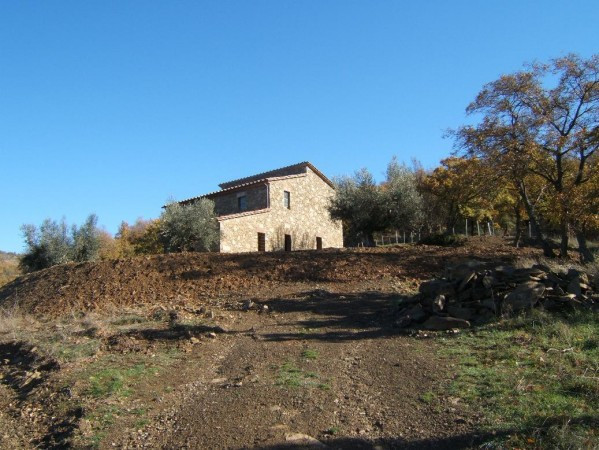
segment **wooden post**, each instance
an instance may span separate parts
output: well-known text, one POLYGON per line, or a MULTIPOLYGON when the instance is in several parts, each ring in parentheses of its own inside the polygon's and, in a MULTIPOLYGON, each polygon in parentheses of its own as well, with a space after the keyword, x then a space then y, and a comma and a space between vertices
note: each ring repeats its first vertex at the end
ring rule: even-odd
POLYGON ((489 231, 489 235, 491 236, 493 235, 493 231, 492 231, 493 229, 491 225, 492 222, 487 222, 488 227, 489 231))
POLYGON ((396 242, 394 243, 398 244, 398 232, 396 228, 395 233, 395 238, 396 242))
POLYGON ((477 231, 479 237, 480 235, 480 227, 478 219, 476 222, 477 226, 477 231))
POLYGON ((404 229, 403 231, 403 242, 405 245, 406 241, 406 234, 404 229))
POLYGON ((468 220, 466 217, 465 222, 465 235, 467 238, 468 234, 468 220))

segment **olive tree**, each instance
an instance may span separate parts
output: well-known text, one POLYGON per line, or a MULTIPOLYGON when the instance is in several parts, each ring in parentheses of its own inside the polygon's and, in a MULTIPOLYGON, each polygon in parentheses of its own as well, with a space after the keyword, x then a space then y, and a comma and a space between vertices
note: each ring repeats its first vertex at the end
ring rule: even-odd
POLYGON ((335 179, 336 193, 329 206, 329 212, 332 219, 337 220, 342 220, 344 225, 345 240, 349 243, 357 243, 364 240, 368 246, 374 245, 374 232, 383 231, 389 226, 391 218, 390 210, 387 199, 380 187, 375 181, 371 173, 366 169, 361 169, 352 176, 346 176, 335 179))
POLYGON ((217 247, 219 240, 219 229, 214 209, 214 202, 203 198, 191 204, 183 205, 173 201, 165 207, 160 219, 160 231, 166 251, 170 252, 193 251, 208 251, 213 250, 217 247))
POLYGON ((390 225, 397 229, 408 229, 414 231, 419 230, 423 224, 423 198, 418 189, 418 182, 416 173, 404 164, 399 164, 395 156, 387 166, 386 180, 384 187, 384 193, 386 202, 390 212, 390 225))
POLYGON ((45 219, 39 228, 31 224, 25 224, 20 227, 27 247, 20 261, 20 267, 25 272, 32 272, 60 264, 74 261, 78 262, 91 261, 98 258, 100 245, 100 233, 97 227, 97 218, 96 214, 91 214, 80 228, 73 224, 70 231, 64 217, 60 222, 50 219, 45 219))

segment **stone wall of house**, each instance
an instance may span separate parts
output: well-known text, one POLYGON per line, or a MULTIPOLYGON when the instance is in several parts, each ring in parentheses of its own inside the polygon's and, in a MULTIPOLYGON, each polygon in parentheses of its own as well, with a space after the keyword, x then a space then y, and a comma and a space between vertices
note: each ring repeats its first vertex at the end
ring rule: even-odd
POLYGON ((343 246, 342 226, 340 222, 331 220, 327 208, 330 199, 334 194, 334 189, 308 168, 307 173, 270 182, 270 208, 256 213, 237 215, 220 219, 221 235, 220 248, 221 252, 249 252, 258 250, 258 233, 265 233, 267 251, 280 250, 284 249, 284 235, 291 235, 293 250, 304 249, 316 249, 316 237, 321 237, 323 248, 339 248, 343 246), (290 209, 284 206, 284 191, 290 192, 290 209))
POLYGON ((238 197, 245 195, 247 199, 247 211, 263 209, 267 207, 267 187, 264 183, 259 185, 249 186, 240 190, 235 190, 231 192, 215 195, 210 197, 215 203, 215 211, 218 216, 233 214, 240 212, 238 208, 238 197))

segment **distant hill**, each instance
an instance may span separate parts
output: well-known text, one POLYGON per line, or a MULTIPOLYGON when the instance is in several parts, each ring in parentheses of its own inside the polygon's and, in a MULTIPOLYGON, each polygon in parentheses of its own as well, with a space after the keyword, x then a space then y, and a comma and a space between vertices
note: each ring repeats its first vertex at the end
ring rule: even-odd
POLYGON ((21 273, 18 266, 19 260, 20 255, 16 254, 16 253, 0 251, 0 286, 1 286, 11 281, 20 275, 21 273))

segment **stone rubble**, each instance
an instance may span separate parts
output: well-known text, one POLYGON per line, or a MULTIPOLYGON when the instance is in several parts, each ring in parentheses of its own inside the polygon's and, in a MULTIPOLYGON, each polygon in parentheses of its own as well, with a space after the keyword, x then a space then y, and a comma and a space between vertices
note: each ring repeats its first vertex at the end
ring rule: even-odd
POLYGON ((594 277, 584 272, 572 268, 567 271, 554 271, 545 265, 537 264, 527 268, 518 268, 508 265, 491 267, 479 261, 470 261, 463 264, 447 268, 443 277, 424 282, 420 286, 418 295, 398 311, 395 323, 398 328, 416 328, 430 330, 449 330, 469 327, 473 324, 482 324, 501 316, 534 308, 543 308, 549 310, 556 310, 566 308, 586 308, 595 309, 599 307, 599 276, 594 277))

